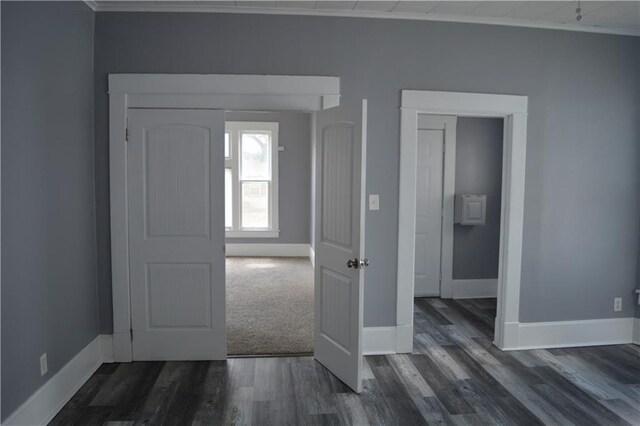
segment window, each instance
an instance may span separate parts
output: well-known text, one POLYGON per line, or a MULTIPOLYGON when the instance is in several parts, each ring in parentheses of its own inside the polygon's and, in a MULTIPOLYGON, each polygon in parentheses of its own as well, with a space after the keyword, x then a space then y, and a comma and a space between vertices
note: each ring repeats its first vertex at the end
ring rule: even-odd
POLYGON ((279 236, 278 219, 278 123, 270 122, 225 122, 225 218, 226 236, 231 238, 254 237, 274 238, 279 236))

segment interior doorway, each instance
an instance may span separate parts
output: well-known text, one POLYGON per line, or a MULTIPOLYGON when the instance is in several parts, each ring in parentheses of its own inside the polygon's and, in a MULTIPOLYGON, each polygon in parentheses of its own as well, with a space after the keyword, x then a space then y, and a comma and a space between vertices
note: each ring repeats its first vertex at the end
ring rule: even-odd
POLYGON ((426 316, 432 310, 450 321, 486 331, 487 323, 493 332, 497 303, 497 285, 499 268, 500 222, 502 183, 503 119, 490 117, 465 117, 419 114, 418 119, 417 145, 415 257, 414 296, 425 300, 416 299, 416 311, 426 316), (445 212, 443 200, 453 198, 454 209, 445 212))
POLYGON ((225 116, 225 218, 226 250, 226 309, 227 355, 232 356, 284 356, 313 355, 314 305, 314 273, 310 257, 313 222, 311 197, 312 191, 312 153, 311 114, 303 112, 260 112, 226 111, 225 116))
MULTIPOLYGON (((493 336, 493 343, 501 349, 515 349, 519 347, 520 324, 519 317, 524 205, 524 195, 528 98, 523 96, 454 92, 403 90, 401 104, 400 192, 398 242, 397 309, 397 352, 411 352, 414 344, 414 296, 416 237, 416 196, 419 119, 420 115, 433 115, 461 117, 484 117, 503 119, 502 176, 498 262, 497 295, 493 336)), ((442 259, 449 255, 453 260, 455 179, 447 179, 446 174, 443 185, 442 218, 442 259)), ((453 290, 453 261, 441 263, 441 294, 450 297, 453 290)), ((445 171, 456 158, 447 146, 443 155, 445 171)), ((465 211, 474 213, 470 219, 478 219, 483 212, 476 203, 465 211)))
MULTIPOLYGON (((223 359, 227 358, 225 260, 225 199, 224 111, 231 109, 242 111, 308 111, 313 115, 315 193, 310 195, 316 220, 313 249, 314 269, 314 359, 355 391, 361 392, 363 371, 362 354, 364 268, 370 264, 364 254, 367 101, 353 99, 340 103, 339 78, 302 76, 122 74, 109 76, 110 124, 109 132, 111 201, 112 287, 114 322, 113 345, 115 361, 223 359), (131 122, 137 111, 148 110, 150 115, 131 122)), ((268 179, 254 178, 246 190, 263 200, 262 189, 270 187, 268 179)))

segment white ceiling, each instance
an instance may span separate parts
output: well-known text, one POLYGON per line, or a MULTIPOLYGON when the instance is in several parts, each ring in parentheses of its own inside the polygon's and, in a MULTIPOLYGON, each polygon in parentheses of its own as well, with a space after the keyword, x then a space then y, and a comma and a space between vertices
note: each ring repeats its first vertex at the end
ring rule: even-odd
POLYGON ((236 0, 222 1, 193 0, 171 1, 128 1, 90 0, 85 2, 96 11, 181 11, 321 15, 446 21, 480 23, 545 28, 633 35, 640 36, 640 1, 580 1, 583 19, 580 23, 576 21, 576 10, 579 1, 415 1, 408 0, 392 1, 261 1, 236 0))

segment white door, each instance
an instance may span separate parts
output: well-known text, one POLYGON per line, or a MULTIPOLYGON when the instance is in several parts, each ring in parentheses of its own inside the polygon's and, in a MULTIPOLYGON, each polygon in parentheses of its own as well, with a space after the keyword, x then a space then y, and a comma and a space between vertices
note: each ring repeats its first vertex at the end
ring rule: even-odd
POLYGON ((224 204, 224 112, 215 110, 134 110, 129 110, 128 139, 128 207, 131 305, 133 360, 212 360, 226 358, 225 309, 224 204))
POLYGON ((415 297, 440 296, 441 272, 441 255, 443 200, 443 191, 444 151, 446 138, 452 135, 447 135, 448 129, 455 128, 456 117, 446 116, 430 116, 420 115, 418 123, 417 158, 416 207, 415 264, 414 291, 415 297))
POLYGON ((364 256, 364 208, 367 105, 365 101, 349 104, 316 113, 316 167, 317 172, 315 272, 315 338, 314 357, 323 365, 357 393, 362 390, 363 279, 366 263, 364 256))

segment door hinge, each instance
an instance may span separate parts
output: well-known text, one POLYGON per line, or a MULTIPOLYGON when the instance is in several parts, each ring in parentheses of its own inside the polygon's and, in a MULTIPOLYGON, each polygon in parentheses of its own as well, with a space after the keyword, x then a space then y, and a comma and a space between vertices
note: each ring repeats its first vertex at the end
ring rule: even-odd
POLYGON ((130 336, 132 342, 133 340, 133 330, 134 329, 130 328, 130 336))
POLYGON ((125 141, 127 141, 128 143, 129 137, 129 132, 128 128, 126 128, 125 133, 125 141))

